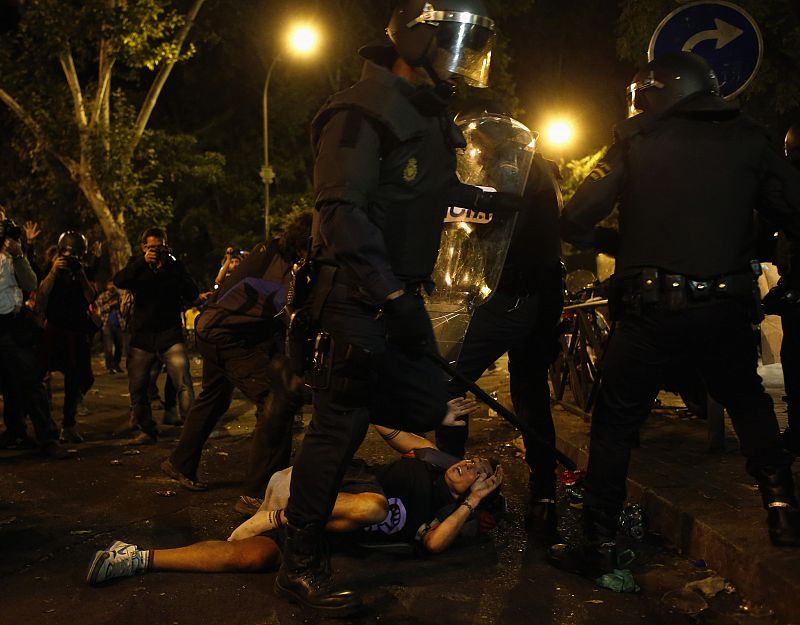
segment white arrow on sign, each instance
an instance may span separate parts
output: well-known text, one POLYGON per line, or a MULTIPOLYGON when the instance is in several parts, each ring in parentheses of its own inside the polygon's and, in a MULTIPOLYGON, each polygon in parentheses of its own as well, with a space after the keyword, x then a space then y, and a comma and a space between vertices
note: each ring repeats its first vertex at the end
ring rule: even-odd
POLYGON ((716 18, 714 19, 716 30, 709 30, 700 32, 691 37, 683 46, 682 51, 686 52, 690 52, 698 45, 702 42, 709 40, 717 40, 716 49, 718 50, 724 47, 743 34, 743 30, 720 19, 716 18))

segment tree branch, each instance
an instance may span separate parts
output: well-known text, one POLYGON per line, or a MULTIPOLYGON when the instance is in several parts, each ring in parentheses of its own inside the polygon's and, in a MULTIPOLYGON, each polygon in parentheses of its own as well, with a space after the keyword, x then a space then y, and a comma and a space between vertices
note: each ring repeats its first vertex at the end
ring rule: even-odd
POLYGON ((88 124, 84 105, 82 91, 71 51, 69 48, 59 56, 59 60, 72 96, 76 123, 82 134, 87 128, 88 124))
POLYGON ((169 77, 174 66, 183 49, 187 37, 205 0, 195 0, 186 17, 185 23, 174 40, 175 50, 175 56, 163 62, 143 103, 134 127, 134 134, 129 147, 129 152, 133 152, 141 139, 164 85, 169 77))
POLYGON ((97 93, 91 109, 89 125, 91 129, 97 125, 101 117, 101 113, 106 102, 111 82, 112 70, 117 58, 110 54, 108 41, 104 38, 100 45, 98 77, 97 93))
POLYGON ((72 177, 76 176, 79 170, 78 163, 72 159, 54 150, 50 145, 46 138, 45 134, 40 126, 26 110, 20 105, 18 101, 5 90, 0 87, 0 100, 5 103, 8 107, 32 133, 40 145, 45 147, 67 170, 72 177))

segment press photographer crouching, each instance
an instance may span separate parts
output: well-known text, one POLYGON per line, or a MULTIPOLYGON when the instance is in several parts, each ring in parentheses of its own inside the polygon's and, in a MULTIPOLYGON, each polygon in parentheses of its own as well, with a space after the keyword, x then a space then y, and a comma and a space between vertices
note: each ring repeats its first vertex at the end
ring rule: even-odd
POLYGON ((36 291, 37 281, 34 271, 23 254, 20 241, 22 233, 21 228, 1 213, 0 218, 0 377, 6 400, 6 417, 10 417, 9 406, 11 395, 17 404, 16 419, 6 418, 6 430, 0 437, 0 446, 6 447, 17 438, 26 438, 23 415, 28 414, 34 426, 37 441, 44 455, 63 459, 68 454, 58 445, 56 428, 51 418, 46 390, 36 364, 33 346, 37 336, 37 329, 30 312, 23 304, 23 292, 36 291))
POLYGON ((132 426, 142 431, 131 440, 131 444, 151 444, 156 442, 158 431, 153 419, 148 391, 151 367, 158 360, 163 362, 176 391, 181 418, 185 419, 194 400, 181 316, 184 305, 196 300, 200 292, 181 262, 174 257, 167 245, 166 233, 161 228, 153 227, 144 232, 141 239, 141 254, 132 257, 126 266, 112 280, 119 289, 129 290, 133 296, 133 308, 129 325, 131 337, 127 364, 132 410, 132 426))
POLYGON ((79 402, 95 382, 91 366, 91 339, 98 328, 90 319, 89 309, 97 293, 88 278, 83 263, 88 247, 86 238, 79 232, 68 231, 59 236, 56 255, 53 259, 49 272, 42 281, 36 296, 36 310, 45 320, 44 334, 38 348, 39 364, 43 371, 58 371, 64 375, 64 395, 62 428, 60 437, 63 442, 78 443, 83 442, 83 438, 76 428, 76 416, 79 402))

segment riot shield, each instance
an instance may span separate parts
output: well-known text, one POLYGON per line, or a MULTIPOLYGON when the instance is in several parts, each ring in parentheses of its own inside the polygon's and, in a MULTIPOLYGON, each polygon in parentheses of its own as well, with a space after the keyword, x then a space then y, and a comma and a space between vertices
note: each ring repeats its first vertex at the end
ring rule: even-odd
MULTIPOLYGON (((426 306, 432 321, 440 353, 449 362, 456 363, 474 310, 491 298, 499 282, 516 223, 516 216, 488 214, 458 207, 450 207, 445 218, 438 258, 432 275, 435 285, 434 293, 427 298, 426 306)), ((458 157, 458 176, 463 183, 479 186, 488 191, 501 191, 523 195, 535 151, 535 136, 527 127, 510 117, 485 113, 479 117, 458 120, 468 145, 458 157)))

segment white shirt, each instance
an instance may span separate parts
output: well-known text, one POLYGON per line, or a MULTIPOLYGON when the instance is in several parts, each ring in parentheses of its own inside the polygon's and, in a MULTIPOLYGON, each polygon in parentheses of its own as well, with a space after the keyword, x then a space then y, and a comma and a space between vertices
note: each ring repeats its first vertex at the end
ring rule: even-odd
POLYGON ((23 302, 22 292, 18 285, 14 270, 12 257, 4 252, 0 252, 0 314, 6 314, 13 313, 22 306, 23 302))

